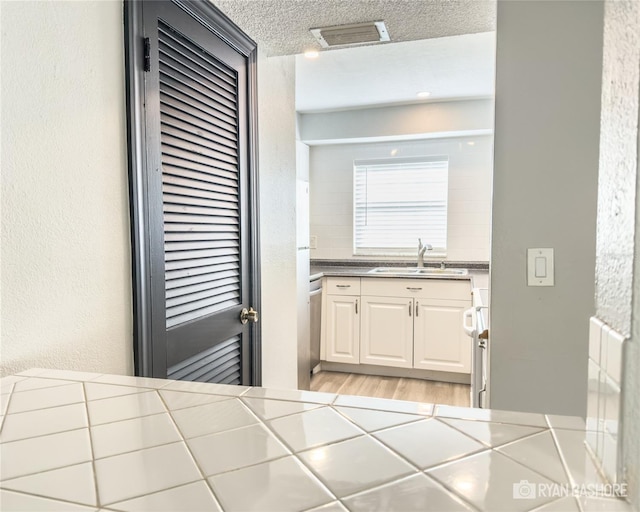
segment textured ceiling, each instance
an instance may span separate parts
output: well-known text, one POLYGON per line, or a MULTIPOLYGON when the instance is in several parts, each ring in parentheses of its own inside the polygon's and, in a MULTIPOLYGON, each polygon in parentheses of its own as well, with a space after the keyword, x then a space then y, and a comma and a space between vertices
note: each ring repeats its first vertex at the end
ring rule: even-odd
POLYGON ((495 56, 495 32, 489 32, 382 45, 337 50, 322 54, 316 59, 308 59, 300 55, 296 56, 296 111, 306 112, 407 103, 421 101, 416 96, 417 92, 426 91, 430 93, 427 101, 438 101, 490 97, 494 96, 495 56))
POLYGON ((492 0, 212 0, 214 4, 258 43, 269 56, 289 55, 298 54, 310 49, 321 49, 309 32, 310 28, 382 20, 386 22, 392 42, 399 42, 491 31, 495 30, 495 18, 496 2, 492 0))

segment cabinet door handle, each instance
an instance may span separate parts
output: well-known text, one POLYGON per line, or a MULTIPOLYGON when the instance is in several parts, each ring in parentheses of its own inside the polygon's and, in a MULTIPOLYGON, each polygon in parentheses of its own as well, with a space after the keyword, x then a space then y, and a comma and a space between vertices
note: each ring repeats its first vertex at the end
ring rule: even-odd
POLYGON ((422 287, 406 287, 407 290, 414 291, 418 291, 422 290, 422 287))
POLYGON ((408 309, 410 318, 412 315, 412 303, 410 302, 408 306, 409 306, 408 309))
POLYGON ((415 311, 415 316, 418 317, 419 315, 419 302, 416 302, 415 311))
POLYGON ((357 316, 358 312, 358 301, 356 298, 355 305, 355 313, 357 316))
POLYGON ((338 288, 349 288, 352 286, 350 285, 343 285, 339 284, 335 286, 338 288))

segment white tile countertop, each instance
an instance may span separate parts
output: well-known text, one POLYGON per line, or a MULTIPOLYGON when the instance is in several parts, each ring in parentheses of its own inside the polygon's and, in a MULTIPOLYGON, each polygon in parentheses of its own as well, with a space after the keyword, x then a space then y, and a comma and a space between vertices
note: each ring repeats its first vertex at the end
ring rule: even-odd
POLYGON ((320 393, 254 388, 41 369, 35 369, 0 379, 0 510, 5 511, 260 511, 470 511, 630 511, 625 501, 604 497, 612 491, 601 478, 584 447, 584 422, 578 418, 474 409, 320 393))

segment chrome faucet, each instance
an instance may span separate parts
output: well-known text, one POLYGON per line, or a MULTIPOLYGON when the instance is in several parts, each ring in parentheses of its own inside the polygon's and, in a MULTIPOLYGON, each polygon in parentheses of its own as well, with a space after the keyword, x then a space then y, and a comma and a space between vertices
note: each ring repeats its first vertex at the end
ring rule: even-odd
POLYGON ((444 270, 446 269, 445 262, 446 261, 442 260, 440 266, 440 270, 444 270))
POLYGON ((421 240, 419 237, 418 242, 418 250, 417 267, 424 267, 424 255, 427 250, 432 250, 433 248, 431 244, 427 244, 423 245, 421 240))

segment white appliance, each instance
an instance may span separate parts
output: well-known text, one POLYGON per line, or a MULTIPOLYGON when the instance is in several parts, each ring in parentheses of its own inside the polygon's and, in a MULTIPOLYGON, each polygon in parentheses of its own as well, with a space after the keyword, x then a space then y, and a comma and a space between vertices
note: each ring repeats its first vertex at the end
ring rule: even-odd
POLYGON ((473 306, 463 313, 463 328, 465 332, 471 339, 472 346, 471 369, 470 403, 471 407, 484 408, 488 406, 487 400, 488 386, 488 336, 489 332, 488 297, 488 289, 474 288, 472 292, 473 300, 473 306))

